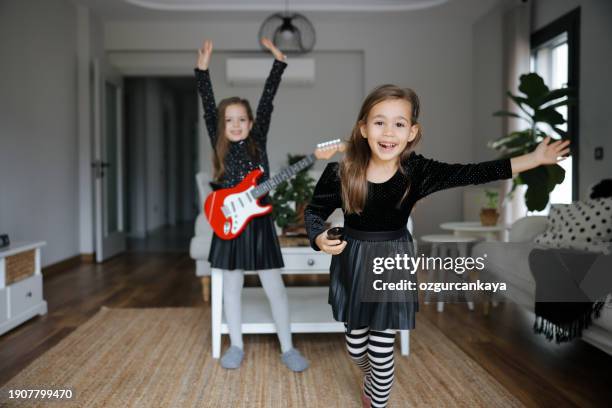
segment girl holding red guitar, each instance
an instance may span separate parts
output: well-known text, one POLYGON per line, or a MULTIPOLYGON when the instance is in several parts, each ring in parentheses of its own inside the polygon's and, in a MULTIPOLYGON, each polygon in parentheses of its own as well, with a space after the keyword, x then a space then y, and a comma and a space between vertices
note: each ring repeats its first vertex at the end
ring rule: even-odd
MULTIPOLYGON (((309 363, 292 345, 287 294, 279 271, 284 265, 272 217, 268 214, 252 219, 240 235, 230 240, 221 239, 214 233, 209 256, 210 266, 223 270, 223 301, 232 346, 221 357, 221 365, 225 368, 232 369, 240 366, 244 356, 241 328, 241 296, 245 270, 257 272, 270 304, 276 326, 282 353, 281 360, 290 370, 299 372, 308 368, 309 363)), ((281 80, 282 74, 287 65, 283 54, 269 39, 263 39, 262 43, 275 57, 254 117, 248 100, 237 97, 224 99, 216 106, 208 68, 213 48, 212 41, 206 40, 199 51, 195 72, 198 90, 204 107, 204 118, 213 149, 214 183, 221 188, 232 187, 241 182, 252 170, 261 167, 264 172, 259 182, 265 181, 270 174, 266 147, 267 137, 273 106, 273 100, 281 80)), ((260 200, 261 204, 269 204, 269 199, 266 195, 260 200)))

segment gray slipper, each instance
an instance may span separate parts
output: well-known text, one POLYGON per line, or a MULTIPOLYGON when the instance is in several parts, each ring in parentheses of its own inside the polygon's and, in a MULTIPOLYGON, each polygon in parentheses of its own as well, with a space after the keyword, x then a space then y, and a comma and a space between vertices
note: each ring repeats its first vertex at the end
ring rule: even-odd
POLYGON ((231 346, 224 354, 220 360, 220 363, 223 368, 230 369, 235 369, 240 367, 242 361, 244 356, 244 352, 242 349, 235 346, 231 346))
POLYGON ((306 370, 309 366, 309 362, 301 354, 297 349, 293 348, 281 355, 282 362, 291 370, 295 372, 300 372, 306 370))

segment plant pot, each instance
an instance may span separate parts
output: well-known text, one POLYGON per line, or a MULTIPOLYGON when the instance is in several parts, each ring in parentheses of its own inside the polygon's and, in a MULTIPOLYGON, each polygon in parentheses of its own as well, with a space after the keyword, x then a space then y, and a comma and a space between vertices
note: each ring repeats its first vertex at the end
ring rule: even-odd
POLYGON ((296 220, 295 224, 300 225, 304 225, 304 216, 305 216, 304 212, 307 205, 307 203, 303 202, 301 203, 297 203, 295 208, 296 214, 296 220))
POLYGON ((482 208, 480 214, 481 225, 484 226, 492 226, 496 225, 500 215, 497 210, 498 209, 490 208, 482 208))

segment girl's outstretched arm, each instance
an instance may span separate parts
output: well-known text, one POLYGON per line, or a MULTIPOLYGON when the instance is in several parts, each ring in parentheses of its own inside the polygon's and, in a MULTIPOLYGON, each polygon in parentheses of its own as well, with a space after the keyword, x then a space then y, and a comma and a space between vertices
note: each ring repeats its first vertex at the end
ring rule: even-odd
POLYGON ((208 69, 213 48, 213 44, 211 40, 205 40, 203 44, 202 48, 198 49, 197 67, 195 70, 198 91, 201 97, 204 113, 204 117, 209 136, 214 150, 216 143, 217 123, 217 109, 209 71, 208 69))
POLYGON ((569 147, 570 140, 560 140, 549 144, 551 138, 547 136, 537 147, 533 152, 516 157, 511 159, 512 173, 515 174, 523 172, 542 165, 551 164, 555 164, 565 159, 570 150, 569 147))
POLYGON ((273 108, 273 100, 279 87, 282 75, 287 65, 284 61, 285 57, 283 53, 275 47, 273 43, 268 38, 262 38, 262 46, 268 48, 275 58, 271 71, 265 83, 263 92, 258 104, 255 121, 252 135, 263 145, 265 145, 273 108))
POLYGON ((541 165, 557 163, 560 157, 569 153, 568 142, 556 142, 548 144, 550 138, 546 138, 532 153, 527 154, 510 159, 495 160, 472 164, 449 164, 426 158, 420 155, 413 153, 408 163, 408 174, 412 175, 410 187, 417 200, 440 190, 461 186, 486 183, 498 180, 511 178, 513 174, 519 173, 541 165))

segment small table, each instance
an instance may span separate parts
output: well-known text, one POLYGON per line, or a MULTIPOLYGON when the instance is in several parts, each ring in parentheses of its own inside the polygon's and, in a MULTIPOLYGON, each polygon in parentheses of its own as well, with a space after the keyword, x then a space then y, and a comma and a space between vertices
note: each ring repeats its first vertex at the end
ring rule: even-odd
MULTIPOLYGON (((334 320, 328 301, 329 287, 287 287, 287 292, 289 303, 292 333, 344 333, 344 323, 334 320)), ((242 297, 242 333, 276 333, 276 327, 271 314, 269 303, 262 287, 243 288, 242 297)), ((285 266, 281 269, 281 273, 291 275, 329 274, 331 256, 323 252, 315 252, 312 248, 303 246, 287 246, 281 248, 285 266)), ((212 357, 216 359, 220 357, 221 351, 221 336, 230 332, 223 315, 223 273, 221 269, 211 268, 212 357)), ((409 331, 403 329, 400 333, 401 354, 405 356, 409 355, 409 331)), ((254 274, 247 270, 244 274, 254 274)))
POLYGON ((440 224, 440 228, 444 230, 451 230, 455 236, 466 237, 481 237, 488 241, 501 241, 503 240, 501 236, 503 232, 510 228, 505 225, 483 226, 479 221, 466 221, 464 222, 448 222, 440 224))
MULTIPOLYGON (((421 236, 421 241, 431 244, 430 257, 437 258, 443 258, 449 256, 453 256, 453 249, 456 249, 458 257, 466 258, 468 255, 468 245, 477 241, 474 237, 451 235, 434 234, 421 236)), ((447 281, 447 276, 443 270, 438 270, 432 269, 428 271, 429 278, 432 282, 436 282, 434 276, 438 271, 437 278, 439 282, 443 282, 447 281)), ((474 310, 474 301, 466 296, 467 305, 469 310, 474 310)), ((444 309, 444 301, 437 301, 437 311, 441 313, 444 309)), ((427 290, 425 297, 425 302, 428 303, 431 292, 427 290)), ((460 277, 469 282, 469 277, 468 273, 464 273, 460 277)))

